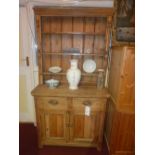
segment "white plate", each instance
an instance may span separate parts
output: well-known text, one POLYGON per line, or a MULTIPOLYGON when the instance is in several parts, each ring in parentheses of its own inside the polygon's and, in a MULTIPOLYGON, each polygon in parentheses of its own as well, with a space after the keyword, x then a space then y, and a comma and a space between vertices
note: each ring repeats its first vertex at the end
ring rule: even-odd
POLYGON ((50 72, 54 73, 58 73, 62 70, 61 67, 57 66, 52 66, 54 67, 51 67, 47 70, 50 72))
POLYGON ((96 68, 96 64, 94 60, 90 59, 88 59, 84 61, 83 66, 83 70, 88 73, 93 73, 94 72, 96 68))

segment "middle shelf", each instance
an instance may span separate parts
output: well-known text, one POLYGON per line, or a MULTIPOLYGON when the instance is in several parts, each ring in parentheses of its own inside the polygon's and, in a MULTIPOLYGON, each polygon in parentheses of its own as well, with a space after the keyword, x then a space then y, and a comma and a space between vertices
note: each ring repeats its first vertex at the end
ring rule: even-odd
POLYGON ((42 32, 42 34, 47 35, 95 35, 93 36, 97 35, 100 35, 105 36, 105 32, 73 32, 69 31, 71 32, 42 32))
MULTIPOLYGON (((44 72, 39 74, 44 75, 60 75, 65 76, 66 74, 66 72, 53 73, 51 72, 44 72)), ((81 75, 84 76, 97 76, 98 75, 97 72, 91 73, 86 73, 82 72, 81 75)))
POLYGON ((61 56, 65 55, 63 56, 67 55, 80 56, 94 56, 103 57, 104 55, 104 53, 78 53, 64 52, 44 52, 46 51, 42 52, 42 55, 63 55, 61 56))

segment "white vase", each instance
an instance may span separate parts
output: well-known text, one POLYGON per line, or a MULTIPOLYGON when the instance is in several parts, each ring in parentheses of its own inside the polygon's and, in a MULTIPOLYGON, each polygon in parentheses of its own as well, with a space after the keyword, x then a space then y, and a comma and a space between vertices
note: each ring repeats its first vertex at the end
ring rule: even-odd
POLYGON ((70 69, 67 70, 67 74, 65 75, 67 75, 67 79, 69 84, 69 89, 75 90, 78 89, 78 85, 80 81, 81 77, 81 72, 78 68, 78 60, 74 59, 71 60, 71 65, 70 69))

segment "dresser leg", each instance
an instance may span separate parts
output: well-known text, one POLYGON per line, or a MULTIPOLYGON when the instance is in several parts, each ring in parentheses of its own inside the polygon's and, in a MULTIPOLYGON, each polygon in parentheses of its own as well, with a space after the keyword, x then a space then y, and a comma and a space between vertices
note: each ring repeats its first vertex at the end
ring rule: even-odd
POLYGON ((102 144, 98 144, 97 146, 97 150, 101 152, 103 147, 102 148, 102 144))
POLYGON ((43 148, 43 144, 40 142, 38 142, 38 146, 40 149, 43 148))

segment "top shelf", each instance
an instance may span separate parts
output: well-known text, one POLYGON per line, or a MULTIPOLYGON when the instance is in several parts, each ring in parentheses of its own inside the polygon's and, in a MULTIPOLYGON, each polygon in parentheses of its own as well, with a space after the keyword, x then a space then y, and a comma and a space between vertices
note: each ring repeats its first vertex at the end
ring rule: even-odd
POLYGON ((105 33, 103 32, 42 32, 42 34, 49 35, 105 35, 105 33))

